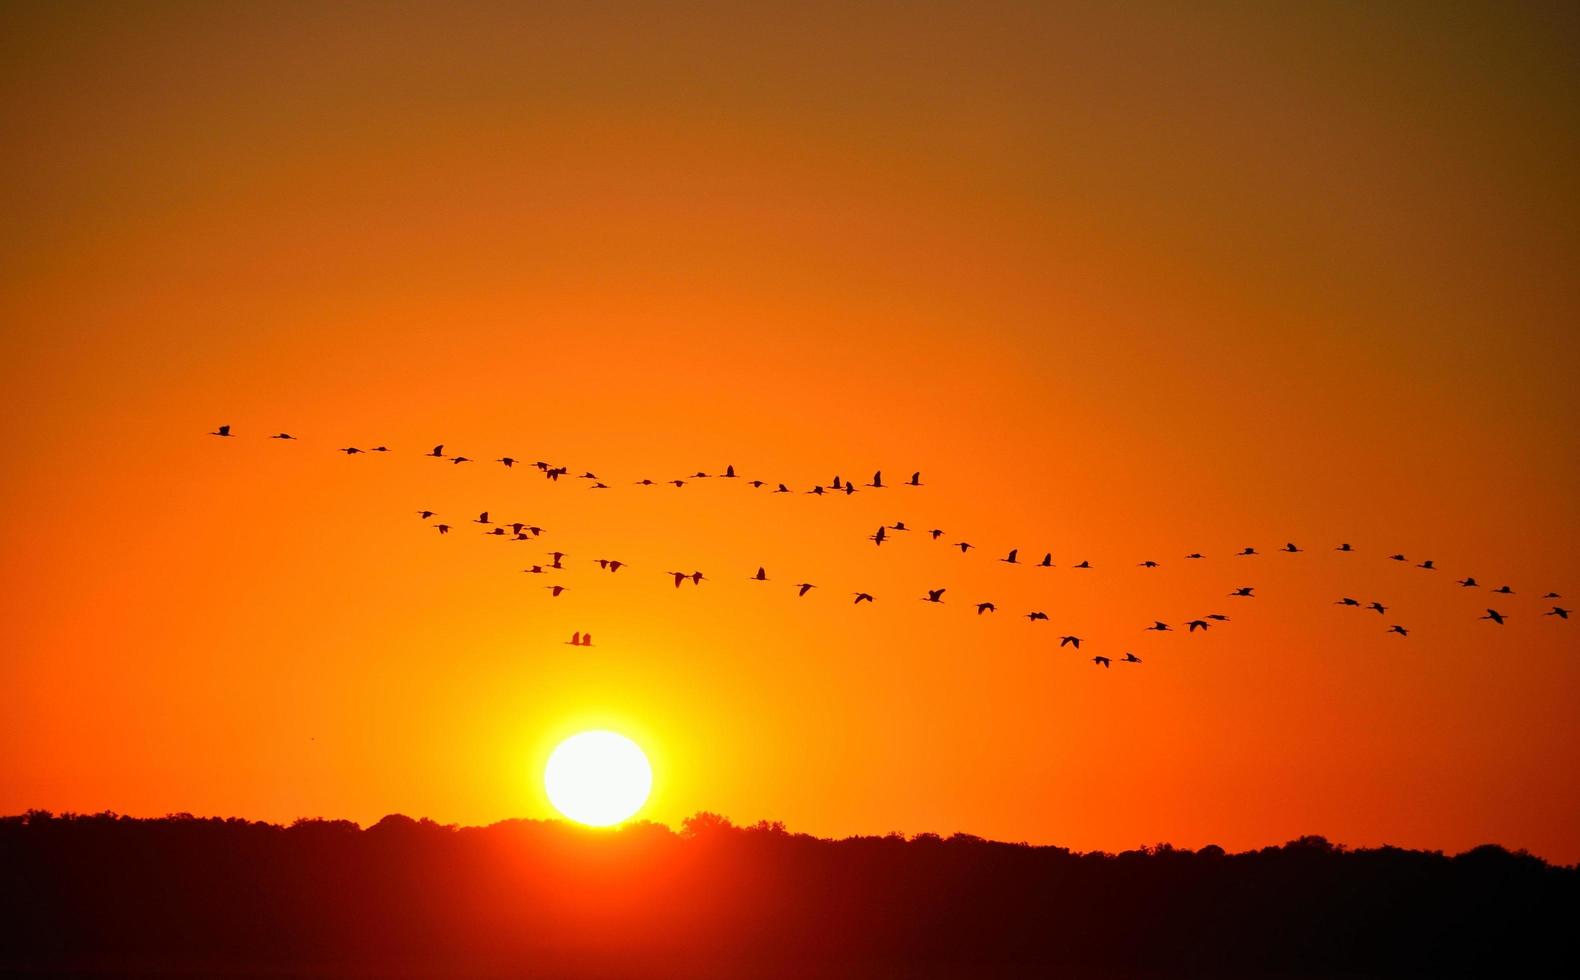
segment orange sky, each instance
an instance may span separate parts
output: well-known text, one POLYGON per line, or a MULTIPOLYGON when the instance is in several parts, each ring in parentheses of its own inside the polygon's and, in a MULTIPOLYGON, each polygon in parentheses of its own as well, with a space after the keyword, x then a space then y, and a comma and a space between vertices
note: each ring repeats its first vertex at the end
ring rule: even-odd
POLYGON ((1580 624, 1541 616, 1548 589, 1580 598, 1580 461, 1576 17, 1572 9, 1266 10, 1255 4, 1130 11, 971 6, 489 6, 6 8, 4 13, 0 383, 6 393, 0 615, 0 813, 43 808, 374 819, 391 810, 467 823, 551 813, 536 775, 555 739, 590 724, 625 730, 650 751, 657 783, 645 816, 672 823, 701 808, 826 835, 934 830, 1113 850, 1161 840, 1242 848, 1317 832, 1347 843, 1458 849, 1486 840, 1580 861, 1580 624), (704 480, 681 489, 628 484, 724 467, 794 485, 923 469, 927 485, 826 500, 704 480), (458 467, 417 456, 439 441, 471 457, 548 459, 605 476, 607 494, 486 463, 458 467), (466 520, 482 509, 549 527, 541 547, 486 540, 466 520), (864 536, 895 519, 980 545, 967 557, 912 535, 875 549, 864 536), (1516 588, 1505 627, 1477 620, 1489 597, 1452 585, 1463 574, 1516 588), (552 547, 572 554, 559 600, 518 570, 552 547), (1104 671, 1053 643, 1062 632, 1147 663, 1104 671), (1210 611, 1234 617, 1203 637, 1140 632, 1210 611), (992 560, 1013 545, 1060 568, 1012 568, 992 560), (1387 617, 1330 605, 1346 593, 1395 607, 1387 617), (714 581, 676 591, 660 573, 702 568, 714 581), (442 540, 413 515, 423 506, 459 525, 442 540), (333 447, 380 443, 393 454, 344 458, 333 447), (1391 551, 1437 561, 1437 573, 1385 561, 1391 551), (595 572, 596 556, 631 563, 614 578, 595 572), (578 628, 595 634, 591 651, 563 645, 578 628), (942 608, 914 601, 944 585, 942 608))

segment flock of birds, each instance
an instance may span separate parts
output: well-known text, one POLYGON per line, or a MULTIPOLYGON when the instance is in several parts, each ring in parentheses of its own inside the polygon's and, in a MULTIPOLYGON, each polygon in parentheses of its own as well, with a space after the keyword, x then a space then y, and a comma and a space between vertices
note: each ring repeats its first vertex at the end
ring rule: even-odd
MULTIPOLYGON (((467 522, 483 526, 485 535, 510 541, 534 541, 544 533, 545 528, 522 521, 494 521, 487 510, 467 522)), ((859 493, 856 483, 837 475, 827 484, 818 484, 802 492, 814 495, 859 493)), ((879 547, 912 529, 902 520, 878 526, 866 539, 879 547)), ((1210 613, 1179 623, 1187 635, 1205 631, 1231 619, 1223 613, 1210 613)), ((567 553, 556 550, 545 553, 549 561, 528 566, 523 573, 548 574, 566 570, 567 553)), ((710 580, 701 570, 663 572, 677 590, 688 584, 697 587, 710 580)), ((1342 596, 1332 604, 1386 616, 1390 608, 1379 601, 1364 602, 1351 596, 1342 596)), ((640 486, 672 485, 679 488, 694 480, 713 479, 716 475, 700 470, 690 476, 656 481, 648 478, 632 482, 640 486)), ((1035 562, 1022 562, 1016 547, 997 560, 1002 564, 1049 568, 1056 567, 1051 551, 1035 562)), ((571 468, 540 461, 529 464, 551 482, 570 475, 571 468)), ((444 443, 421 455, 455 464, 474 462, 467 455, 446 455, 444 443)), ((601 571, 613 574, 631 565, 616 558, 591 558, 601 571)), ((756 479, 742 481, 751 488, 773 487, 772 493, 793 493, 785 483, 756 479)), ((1502 627, 1510 615, 1489 606, 1479 619, 1502 627)), ((365 448, 347 446, 336 450, 347 455, 392 452, 384 445, 365 448)), ((594 490, 610 489, 594 472, 586 471, 576 476, 594 490)), ((926 590, 919 601, 943 605, 947 587, 926 590)), ((1073 634, 1058 635, 1058 647, 1079 650, 1084 638, 1073 634)), ((591 634, 577 630, 566 644, 581 647, 592 646, 591 634)), ((1227 593, 1227 598, 1256 598, 1255 586, 1241 586, 1227 593)), ((973 602, 978 617, 999 612, 994 601, 973 602)), ((880 469, 860 489, 882 490, 887 487, 880 469)), ((1573 610, 1554 604, 1542 615, 1567 620, 1573 610)), ((1144 632, 1178 632, 1172 624, 1156 619, 1144 632)), ((872 592, 851 592, 853 606, 877 601, 872 592)), ((1031 623, 1051 621, 1044 610, 1029 610, 1022 615, 1031 623)), ((758 584, 772 581, 762 565, 745 578, 758 584)), ((947 541, 946 546, 965 554, 976 548, 970 541, 947 541)), ((819 585, 804 581, 791 584, 802 599, 819 585)), ((1231 554, 1236 558, 1255 558, 1263 554, 1252 545, 1231 554)), ((1393 622, 1384 632, 1407 638, 1411 629, 1393 622)), ((441 521, 430 524, 441 536, 456 530, 455 524, 441 521)), ((947 531, 933 527, 923 533, 934 542, 944 541, 947 531)), ((543 586, 555 599, 568 590, 567 586, 557 583, 543 586)), ((1461 589, 1481 587, 1472 575, 1454 581, 1461 589)), ((1093 655, 1091 663, 1107 669, 1115 662, 1109 656, 1093 655)), ((1289 541, 1276 552, 1298 555, 1306 550, 1289 541)), ((1415 568, 1429 572, 1439 571, 1433 559, 1413 563, 1415 568)), ((1143 664, 1143 660, 1128 650, 1117 662, 1124 664, 1143 664)), ((224 438, 235 437, 230 425, 222 425, 209 434, 224 438)), ((493 461, 511 469, 523 460, 506 455, 493 461)), ((1493 595, 1514 596, 1515 590, 1507 584, 1488 590, 1493 595)), ((921 472, 914 472, 901 486, 922 487, 921 472)), ((1087 558, 1068 566, 1078 572, 1096 568, 1087 558)), ((739 479, 732 464, 716 474, 720 479, 739 479)), ((427 523, 439 516, 434 510, 418 509, 417 516, 427 523)), ((1331 549, 1349 555, 1358 550, 1346 541, 1331 549)), ((1163 563, 1150 559, 1136 563, 1136 568, 1157 569, 1163 563)), ((296 436, 280 431, 268 439, 296 441, 296 436)), ((1204 553, 1193 552, 1182 557, 1188 561, 1206 560, 1204 553)), ((1394 553, 1387 560, 1411 564, 1404 554, 1394 553)), ((1543 601, 1561 599, 1556 591, 1542 594, 1543 601)))

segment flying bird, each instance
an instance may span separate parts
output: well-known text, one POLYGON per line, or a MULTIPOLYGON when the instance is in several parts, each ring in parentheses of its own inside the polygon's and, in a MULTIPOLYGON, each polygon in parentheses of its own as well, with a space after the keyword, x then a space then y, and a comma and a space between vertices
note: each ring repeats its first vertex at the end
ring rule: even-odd
POLYGON ((1034 622, 1039 620, 1044 621, 1048 621, 1049 617, 1044 611, 1033 611, 1026 614, 1028 621, 1034 622))
POLYGON ((685 572, 673 571, 665 573, 673 577, 675 588, 679 588, 684 581, 689 577, 685 572))
POLYGON ((432 451, 424 455, 437 458, 444 458, 444 444, 439 444, 434 447, 432 451))
POLYGON ((1511 587, 1506 584, 1496 589, 1492 590, 1494 593, 1512 595, 1514 592, 1511 587))
POLYGON ((1235 556, 1256 556, 1258 553, 1254 547, 1250 547, 1248 546, 1235 556))
POLYGON ((387 446, 380 445, 371 448, 370 452, 386 453, 390 451, 387 446))
POLYGON ((807 592, 815 587, 815 584, 803 582, 797 585, 798 593, 798 597, 804 597, 807 592))
POLYGON ((695 571, 689 576, 694 584, 700 586, 702 581, 706 580, 706 576, 700 571, 695 571))
POLYGON ((1362 604, 1356 599, 1348 597, 1344 597, 1339 600, 1336 600, 1334 604, 1358 607, 1362 604))
POLYGON ((876 545, 881 546, 887 536, 887 530, 885 526, 880 525, 873 535, 869 535, 869 540, 872 540, 876 545))
POLYGON ((1150 631, 1171 631, 1171 627, 1167 623, 1160 621, 1155 621, 1154 624, 1143 629, 1150 631))
POLYGON ((1253 587, 1242 587, 1228 594, 1231 597, 1254 597, 1253 587))
POLYGON ((1091 569, 1092 567, 1087 559, 1073 566, 1074 569, 1091 569))
POLYGON ((1303 551, 1292 542, 1288 542, 1281 550, 1287 553, 1299 553, 1303 551))
POLYGON ((1545 613, 1542 615, 1549 616, 1555 615, 1566 620, 1569 618, 1570 610, 1557 606, 1553 606, 1550 612, 1545 613))
POLYGON ((853 605, 866 601, 870 603, 874 601, 873 595, 863 592, 856 592, 858 593, 853 593, 854 597, 853 605))
POLYGON ((937 540, 946 533, 944 530, 935 528, 928 532, 933 540, 937 540))
POLYGON ((1545 594, 1542 598, 1545 599, 1554 599, 1561 598, 1560 594, 1554 592, 1550 592, 1545 594))
POLYGON ((1376 611, 1380 615, 1385 614, 1388 608, 1379 602, 1374 601, 1366 606, 1367 609, 1376 611))
POLYGON ((754 576, 751 576, 751 580, 756 581, 761 581, 765 582, 769 580, 766 575, 765 568, 760 566, 754 576))
POLYGON ((1159 567, 1159 563, 1152 560, 1147 560, 1137 564, 1138 567, 1151 568, 1155 568, 1159 567))
POLYGON ((450 461, 454 464, 468 463, 472 461, 471 459, 463 455, 453 457, 450 461))
POLYGON ((209 434, 220 437, 232 437, 231 428, 229 424, 217 426, 217 429, 210 433, 209 434))
POLYGON ((517 460, 511 457, 506 456, 501 458, 496 459, 496 461, 502 464, 507 468, 512 468, 517 460))
POLYGON ((1081 642, 1081 638, 1073 635, 1065 635, 1060 637, 1059 647, 1062 648, 1068 644, 1078 649, 1081 642))
POLYGON ((1401 562, 1404 562, 1408 560, 1405 555, 1397 553, 1389 556, 1390 560, 1401 562))
POLYGON ((346 447, 336 450, 349 455, 359 454, 364 451, 355 447, 346 447))
POLYGON ((442 523, 435 526, 439 534, 443 535, 448 533, 451 529, 451 525, 442 523))
POLYGON ((489 514, 487 510, 480 513, 478 518, 474 519, 473 523, 488 524, 492 523, 489 519, 489 514))
POLYGON ((1205 618, 1211 620, 1223 622, 1229 621, 1229 617, 1223 614, 1207 614, 1205 618))
POLYGON ((1457 580, 1457 583, 1463 587, 1476 587, 1478 584, 1475 578, 1467 576, 1465 579, 1457 580))
POLYGON ((1429 570, 1436 570, 1433 559, 1427 559, 1417 565, 1418 568, 1429 570))
POLYGON ((906 485, 918 487, 923 486, 921 479, 921 475, 920 471, 915 471, 906 485))
POLYGON ((1051 558, 1051 553, 1045 553, 1045 555, 1041 562, 1039 562, 1039 567, 1053 567, 1054 564, 1051 558))
POLYGON ((1486 615, 1478 618, 1481 619, 1490 620, 1499 625, 1503 625, 1506 617, 1496 610, 1489 608, 1486 615))
POLYGON ((1405 628, 1396 624, 1391 626, 1387 632, 1390 633, 1396 633, 1402 636, 1408 636, 1409 631, 1405 628))
POLYGON ((975 546, 967 542, 958 542, 953 546, 959 548, 962 554, 966 553, 975 546))
POLYGON ((789 493, 791 492, 784 483, 779 483, 773 493, 789 493))
POLYGON ((1012 564, 1018 563, 1018 549, 1011 549, 1008 553, 1006 557, 999 559, 1002 562, 1012 564))
POLYGON ((1132 652, 1127 651, 1121 662, 1126 663, 1132 663, 1139 664, 1144 662, 1132 652))
POLYGON ((1210 628, 1210 624, 1203 620, 1198 619, 1190 621, 1186 624, 1188 628, 1188 633, 1194 633, 1197 629, 1206 630, 1210 628))
POLYGON ((528 568, 522 570, 523 573, 538 574, 544 574, 545 570, 543 566, 539 565, 533 565, 528 568))
POLYGON ((277 434, 270 436, 271 439, 284 440, 295 440, 296 437, 288 433, 281 432, 277 434))
POLYGON ((1200 553, 1192 553, 1185 556, 1183 556, 1187 559, 1197 560, 1202 559, 1206 556, 1200 553))
POLYGON ((426 520, 436 515, 434 511, 428 510, 419 510, 417 513, 420 519, 426 520))
POLYGON ((988 612, 996 612, 996 605, 992 602, 981 602, 976 604, 977 611, 978 615, 988 612))
POLYGON ((545 586, 545 588, 551 591, 551 597, 557 598, 566 590, 566 586, 556 584, 556 585, 545 586))
POLYGON ((725 478, 736 478, 736 474, 733 465, 729 464, 722 475, 725 478))
POLYGON ((926 590, 928 595, 921 600, 934 603, 941 603, 941 597, 947 589, 944 588, 926 590))
POLYGON ((881 470, 875 472, 872 481, 868 484, 865 485, 872 488, 883 488, 881 470))
POLYGON ((1350 552, 1354 550, 1349 543, 1343 543, 1335 548, 1336 551, 1345 552, 1350 552))
POLYGON ((1092 658, 1092 662, 1105 668, 1109 668, 1111 665, 1111 661, 1109 657, 1099 655, 1092 658))

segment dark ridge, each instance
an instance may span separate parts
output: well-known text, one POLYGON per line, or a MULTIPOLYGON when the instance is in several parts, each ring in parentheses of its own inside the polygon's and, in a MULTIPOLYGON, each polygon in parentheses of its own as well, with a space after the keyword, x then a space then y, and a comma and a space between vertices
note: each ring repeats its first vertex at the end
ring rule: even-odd
POLYGON ((525 819, 466 829, 392 814, 365 830, 348 821, 302 820, 288 827, 237 819, 33 813, 0 819, 0 971, 11 975, 707 977, 1055 976, 1059 977, 1529 975, 1568 971, 1580 933, 1580 871, 1487 844, 1457 856, 1390 848, 1349 850, 1315 836, 1240 854, 1159 846, 1112 855, 936 835, 818 839, 766 823, 744 829, 708 813, 689 818, 680 831, 641 822, 608 833, 525 819))

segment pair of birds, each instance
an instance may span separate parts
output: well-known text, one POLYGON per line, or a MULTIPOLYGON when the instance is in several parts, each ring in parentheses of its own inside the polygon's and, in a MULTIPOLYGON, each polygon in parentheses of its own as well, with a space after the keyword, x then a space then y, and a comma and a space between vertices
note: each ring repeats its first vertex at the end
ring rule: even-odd
MULTIPOLYGON (((1111 667, 1112 662, 1109 657, 1099 655, 1092 658, 1092 662, 1096 665, 1106 668, 1111 667)), ((1120 662, 1139 664, 1144 662, 1131 652, 1127 652, 1120 662)))

